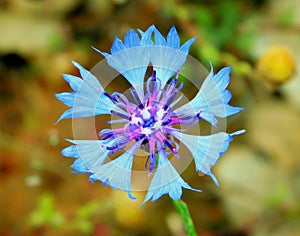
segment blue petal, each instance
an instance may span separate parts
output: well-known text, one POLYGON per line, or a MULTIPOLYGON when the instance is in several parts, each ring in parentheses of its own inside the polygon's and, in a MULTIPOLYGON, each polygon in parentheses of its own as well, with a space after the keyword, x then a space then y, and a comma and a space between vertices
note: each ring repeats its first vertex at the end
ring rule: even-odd
POLYGON ((82 79, 80 83, 76 76, 74 81, 74 77, 67 76, 68 80, 72 79, 72 85, 75 92, 73 93, 66 93, 56 94, 56 97, 62 102, 68 106, 72 107, 72 108, 64 112, 58 120, 57 122, 63 119, 68 118, 72 118, 89 117, 101 114, 111 114, 111 110, 117 110, 122 113, 108 97, 104 95, 104 89, 96 78, 92 73, 88 71, 79 64, 73 61, 74 66, 78 68, 80 72, 82 79))
POLYGON ((144 95, 143 87, 145 74, 148 67, 150 61, 149 56, 149 48, 146 46, 140 46, 138 47, 125 49, 121 51, 117 52, 106 58, 109 65, 115 69, 122 74, 135 89, 137 92, 141 100, 143 99, 144 95))
POLYGON ((115 37, 115 39, 111 48, 111 52, 112 54, 116 53, 125 49, 125 47, 121 40, 117 37, 115 37))
POLYGON ((129 48, 134 47, 140 46, 140 39, 138 35, 134 30, 131 30, 125 35, 124 42, 125 47, 129 48))
POLYGON ((67 140, 70 142, 74 144, 62 150, 62 155, 69 157, 77 158, 77 159, 73 164, 71 167, 75 169, 77 174, 78 173, 93 173, 94 170, 103 164, 103 163, 109 154, 109 152, 106 148, 102 146, 103 142, 104 141, 98 140, 67 140))
MULTIPOLYGON (((232 67, 227 67, 223 68, 214 76, 214 80, 216 83, 219 89, 222 91, 226 89, 230 81, 230 72, 232 71, 232 67)), ((212 69, 213 71, 213 68, 212 69)))
POLYGON ((72 108, 67 110, 59 117, 60 118, 56 121, 56 125, 58 123, 63 119, 72 118, 73 117, 73 113, 74 109, 72 108))
POLYGON ((194 38, 188 41, 180 48, 180 40, 176 31, 175 27, 172 27, 167 37, 167 41, 155 27, 154 31, 155 45, 151 51, 151 62, 156 68, 156 76, 160 79, 161 83, 161 87, 163 88, 167 82, 174 74, 178 72, 186 60, 190 45, 196 40, 194 38))
MULTIPOLYGON (((111 109, 110 111, 108 106, 104 109, 103 110, 103 106, 105 106, 105 102, 104 104, 100 104, 103 102, 108 99, 107 98, 107 97, 103 95, 100 96, 104 98, 99 100, 96 105, 96 107, 89 106, 85 106, 84 103, 89 103, 86 101, 81 101, 77 103, 79 104, 76 103, 74 107, 65 111, 59 118, 56 123, 60 122, 62 119, 73 118, 77 118, 90 117, 95 116, 101 114, 109 114, 111 113, 111 109)), ((120 113, 124 112, 116 106, 112 108, 114 109, 113 110, 117 111, 120 113)))
POLYGON ((87 88, 91 90, 91 92, 95 92, 95 91, 99 92, 103 92, 104 90, 102 86, 99 82, 97 78, 89 71, 87 70, 82 66, 78 63, 74 61, 72 61, 73 65, 78 69, 80 73, 82 78, 87 86, 87 88))
POLYGON ((131 199, 134 198, 131 194, 131 172, 133 159, 136 151, 139 146, 139 143, 135 143, 124 153, 120 156, 113 160, 103 165, 93 169, 93 173, 90 177, 90 181, 100 180, 104 185, 108 185, 115 189, 120 189, 128 193, 128 194, 131 199))
POLYGON ((72 93, 67 92, 63 92, 65 93, 55 94, 56 98, 66 105, 70 107, 72 107, 74 105, 75 95, 77 93, 72 92, 72 93))
POLYGON ((190 46, 194 43, 197 38, 198 37, 193 37, 195 38, 192 38, 183 44, 180 48, 180 50, 187 54, 189 53, 190 46))
POLYGON ((76 76, 67 74, 63 74, 64 79, 68 82, 71 88, 75 91, 77 91, 82 84, 83 80, 82 82, 82 79, 76 76))
POLYGON ((74 170, 74 173, 81 174, 89 173, 89 170, 85 164, 81 159, 77 159, 71 166, 71 168, 75 169, 74 170))
POLYGON ((241 130, 234 133, 229 134, 222 132, 207 136, 198 136, 186 134, 176 131, 172 131, 172 135, 182 142, 190 151, 193 155, 196 166, 196 170, 208 175, 213 179, 216 185, 218 185, 218 181, 211 171, 211 167, 215 165, 219 159, 224 153, 228 148, 230 143, 233 139, 232 136, 241 134, 245 132, 245 130, 241 130))
POLYGON ((154 29, 154 33, 155 45, 162 46, 166 46, 167 44, 165 39, 161 33, 155 28, 154 29))
POLYGON ((202 119, 204 119, 210 123, 215 126, 217 123, 216 117, 224 118, 240 112, 244 108, 234 107, 228 104, 231 98, 231 93, 226 89, 229 83, 230 79, 229 74, 231 70, 231 67, 224 68, 215 75, 214 75, 212 66, 211 71, 203 83, 198 93, 190 102, 175 110, 178 115, 184 114, 193 116, 200 111, 202 111, 200 115, 202 119))
POLYGON ((112 55, 108 54, 110 53, 103 52, 96 48, 97 47, 92 46, 92 50, 93 49, 104 56, 106 58, 112 55))
POLYGON ((100 51, 94 48, 98 52, 105 56, 109 65, 123 75, 135 89, 140 99, 143 100, 144 94, 143 87, 145 74, 147 69, 150 62, 150 53, 151 49, 146 46, 153 44, 151 39, 154 26, 150 26, 145 32, 140 31, 141 35, 141 40, 135 31, 131 30, 125 35, 124 44, 117 36, 111 48, 111 55, 100 51))
POLYGON ((186 59, 187 55, 187 54, 178 49, 170 48, 172 47, 158 46, 153 46, 153 47, 151 55, 151 62, 156 68, 156 77, 160 79, 161 83, 161 88, 163 88, 171 77, 180 70, 181 67, 184 63, 186 59))
POLYGON ((143 203, 144 203, 152 198, 151 202, 154 201, 161 197, 162 195, 167 194, 174 200, 180 199, 182 194, 182 188, 193 190, 198 192, 201 191, 190 187, 180 176, 170 162, 167 157, 165 152, 162 148, 159 152, 159 156, 158 165, 157 169, 154 175, 143 203))
POLYGON ((164 87, 168 80, 178 71, 185 61, 190 46, 194 42, 195 38, 188 41, 180 48, 180 40, 176 31, 175 27, 172 27, 168 35, 166 40, 158 30, 152 25, 144 32, 140 30, 139 31, 141 35, 141 40, 135 32, 136 31, 131 30, 125 35, 124 43, 118 38, 116 38, 111 48, 111 55, 100 51, 94 48, 97 51, 103 55, 107 60, 108 64, 124 76, 135 89, 140 99, 143 100, 144 94, 143 87, 145 75, 150 62, 157 68, 156 76, 161 80, 161 87, 164 87), (154 36, 155 44, 153 44, 152 37, 154 31, 154 36))
POLYGON ((144 32, 140 30, 138 30, 141 35, 141 39, 140 44, 141 46, 146 45, 153 45, 152 36, 153 31, 155 28, 155 26, 153 25, 151 26, 144 32))
POLYGON ((170 47, 177 49, 179 49, 180 45, 180 40, 175 27, 173 26, 169 32, 167 36, 167 46, 170 47))
POLYGON ((66 157, 77 158, 79 158, 79 153, 76 145, 73 145, 69 146, 65 148, 61 151, 61 154, 66 157))

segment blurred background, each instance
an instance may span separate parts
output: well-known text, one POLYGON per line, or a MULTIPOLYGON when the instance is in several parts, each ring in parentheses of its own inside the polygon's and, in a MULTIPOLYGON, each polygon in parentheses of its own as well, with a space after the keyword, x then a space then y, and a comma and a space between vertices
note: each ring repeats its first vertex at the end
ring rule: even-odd
POLYGON ((90 184, 87 175, 73 175, 69 166, 73 160, 61 157, 60 150, 68 145, 64 138, 72 138, 72 123, 69 119, 53 125, 66 107, 54 98, 54 93, 71 90, 60 73, 79 74, 71 63, 73 59, 89 69, 104 58, 91 49, 91 45, 108 52, 115 36, 122 37, 131 28, 144 30, 154 23, 165 36, 172 25, 176 26, 182 42, 194 36, 198 36, 196 43, 192 45, 190 54, 208 67, 209 61, 213 62, 216 71, 225 66, 233 66, 230 88, 233 94, 232 105, 244 107, 245 111, 227 120, 228 132, 246 128, 248 133, 236 138, 226 153, 213 170, 220 183, 219 189, 209 177, 199 176, 195 173, 193 164, 183 173, 183 177, 190 185, 204 191, 200 193, 184 191, 183 200, 188 204, 198 233, 202 235, 300 235, 300 76, 296 73, 300 68, 300 2, 296 0, 248 0, 244 1, 190 0, 141 0, 0 0, 0 228, 0 236, 30 235, 185 235, 183 226, 168 196, 139 208, 144 193, 137 193, 139 200, 131 202, 123 192, 104 187, 99 183, 90 184))

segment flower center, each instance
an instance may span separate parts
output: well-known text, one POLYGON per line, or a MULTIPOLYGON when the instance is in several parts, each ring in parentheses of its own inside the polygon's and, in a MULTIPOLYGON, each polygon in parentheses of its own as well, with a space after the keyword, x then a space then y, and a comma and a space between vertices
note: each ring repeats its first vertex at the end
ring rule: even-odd
POLYGON ((123 128, 107 130, 101 132, 102 140, 106 140, 108 144, 112 141, 117 144, 111 146, 107 145, 107 149, 113 152, 125 148, 129 142, 135 140, 136 142, 140 141, 148 147, 149 156, 146 162, 146 168, 149 172, 151 174, 156 165, 156 156, 157 150, 164 148, 168 148, 174 155, 178 156, 179 145, 175 140, 170 138, 172 130, 176 129, 172 125, 181 124, 191 126, 200 119, 201 110, 194 116, 182 116, 178 117, 173 111, 172 107, 179 101, 181 97, 175 100, 178 92, 183 86, 182 83, 177 89, 178 78, 178 74, 165 89, 161 88, 160 80, 156 78, 155 67, 152 74, 147 83, 147 91, 142 102, 134 89, 130 90, 135 100, 135 103, 129 102, 127 98, 122 94, 118 93, 111 94, 105 94, 124 112, 120 112, 112 110, 112 114, 124 118, 116 122, 125 123, 123 128))
POLYGON ((134 127, 136 132, 141 134, 148 138, 156 132, 158 131, 162 131, 165 112, 159 105, 154 105, 152 106, 148 106, 141 109, 137 109, 136 112, 133 113, 130 118, 130 124, 134 127))

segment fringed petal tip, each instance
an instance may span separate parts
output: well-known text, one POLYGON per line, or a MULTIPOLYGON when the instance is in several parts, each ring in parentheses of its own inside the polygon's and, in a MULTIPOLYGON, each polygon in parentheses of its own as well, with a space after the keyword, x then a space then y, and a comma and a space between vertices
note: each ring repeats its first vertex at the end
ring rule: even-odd
POLYGON ((183 188, 199 192, 202 191, 193 188, 188 185, 181 177, 168 159, 165 151, 162 148, 159 152, 158 166, 148 189, 148 191, 143 202, 143 204, 151 199, 152 202, 155 201, 167 193, 173 200, 177 200, 181 198, 182 194, 182 188, 183 188))
POLYGON ((181 51, 187 54, 189 53, 189 50, 192 44, 196 41, 197 37, 194 37, 190 39, 183 44, 180 48, 181 51))
POLYGON ((155 65, 157 68, 157 76, 161 81, 161 87, 163 87, 167 82, 180 68, 184 63, 190 47, 196 38, 192 38, 186 42, 180 47, 180 39, 174 26, 171 28, 166 38, 165 38, 153 24, 145 32, 138 30, 140 37, 135 30, 129 30, 126 34, 123 41, 120 38, 116 37, 110 49, 111 54, 99 50, 94 47, 91 47, 106 58, 109 65, 123 75, 138 92, 139 97, 143 100, 144 92, 140 85, 143 84, 145 75, 149 64, 155 65), (148 46, 163 46, 161 47, 157 48, 152 48, 148 46))
POLYGON ((72 168, 74 169, 73 173, 80 174, 90 173, 90 171, 84 162, 79 158, 77 159, 76 159, 74 163, 71 165, 71 169, 72 168))
POLYGON ((74 105, 75 97, 75 92, 62 92, 64 93, 55 94, 55 97, 64 104, 70 107, 72 107, 74 105))
POLYGON ((135 153, 139 147, 140 143, 135 143, 129 148, 127 152, 125 152, 121 155, 115 159, 104 164, 91 168, 90 167, 92 174, 89 179, 93 182, 97 180, 101 181, 105 185, 107 185, 114 189, 118 189, 122 190, 127 193, 130 199, 136 198, 131 194, 131 173, 133 160, 135 153))
MULTIPOLYGON (((244 133, 247 131, 244 129, 242 130, 240 130, 230 134, 228 134, 228 140, 227 138, 228 143, 225 145, 224 146, 222 151, 220 151, 220 156, 222 156, 226 151, 229 147, 229 141, 230 143, 233 139, 233 136, 239 135, 244 133)), ((203 173, 211 177, 214 182, 218 188, 220 185, 215 175, 210 171, 206 172, 208 173, 203 173)), ((212 166, 213 166, 217 163, 216 162, 211 165, 212 166)))
POLYGON ((215 127, 218 122, 217 118, 225 118, 238 113, 243 110, 243 108, 231 106, 229 103, 232 97, 231 93, 227 88, 230 81, 230 72, 232 71, 232 67, 226 67, 222 69, 215 75, 212 63, 210 61, 210 72, 204 81, 199 91, 193 99, 188 103, 176 109, 176 114, 194 115, 200 110, 202 111, 200 117, 208 122, 215 127))
POLYGON ((97 52, 102 55, 106 58, 107 58, 112 55, 108 54, 110 53, 103 52, 100 50, 93 46, 90 47, 97 52))
POLYGON ((63 75, 65 79, 70 85, 75 92, 66 92, 58 94, 55 94, 56 98, 66 105, 72 108, 67 110, 61 115, 56 124, 63 119, 70 118, 79 118, 90 117, 102 114, 111 114, 111 110, 113 110, 116 106, 108 97, 104 96, 104 90, 102 86, 97 79, 91 72, 87 70, 78 63, 73 61, 74 66, 79 70, 81 78, 74 76, 66 74, 63 75))
POLYGON ((62 74, 63 77, 65 81, 67 81, 72 89, 75 91, 77 91, 80 87, 81 86, 83 81, 82 80, 82 79, 76 76, 68 74, 62 74))
POLYGON ((58 119, 55 124, 56 126, 61 120, 65 119, 70 118, 72 118, 73 110, 73 108, 66 110, 58 119))
POLYGON ((76 146, 75 145, 71 145, 65 148, 61 151, 61 155, 65 156, 66 157, 75 158, 79 158, 79 154, 76 146))
POLYGON ((217 187, 219 187, 220 186, 218 181, 215 175, 214 175, 211 171, 206 174, 211 177, 211 178, 214 182, 217 187))
POLYGON ((73 60, 71 61, 74 66, 79 70, 80 73, 81 71, 82 70, 86 70, 82 67, 84 66, 82 66, 77 62, 73 60))
POLYGON ((226 108, 226 112, 225 117, 227 117, 238 113, 242 111, 243 109, 244 111, 244 108, 232 106, 231 105, 227 105, 226 108))
POLYGON ((233 139, 233 135, 234 136, 242 134, 246 131, 244 130, 240 130, 230 134, 223 132, 221 132, 214 134, 206 136, 198 136, 187 134, 182 133, 177 131, 173 131, 172 135, 181 141, 190 151, 193 156, 196 167, 196 171, 203 173, 210 176, 218 187, 219 183, 211 171, 211 167, 215 165, 218 161, 220 157, 224 154, 229 147, 230 143, 233 139))
POLYGON ((179 49, 180 45, 180 39, 177 33, 177 31, 175 27, 176 26, 172 26, 167 36, 167 46, 170 47, 177 49, 179 49))
MULTIPOLYGON (((230 134, 230 136, 234 136, 242 134, 243 134, 247 131, 244 129, 242 130, 240 130, 230 134)), ((243 108, 242 109, 243 111, 243 108)))
POLYGON ((113 186, 108 179, 104 181, 103 181, 97 177, 94 173, 90 173, 89 179, 91 183, 94 183, 95 181, 99 181, 101 182, 103 186, 109 186, 112 190, 116 190, 125 191, 123 192, 127 193, 129 199, 131 200, 135 200, 137 199, 132 193, 130 190, 123 189, 119 187, 113 186))
POLYGON ((148 190, 147 194, 145 198, 140 207, 142 207, 145 203, 149 201, 154 202, 160 198, 164 195, 168 194, 171 199, 173 200, 177 200, 181 199, 183 193, 182 188, 183 188, 197 192, 202 192, 202 190, 196 189, 191 187, 185 182, 184 186, 174 186, 173 185, 174 189, 170 189, 173 187, 167 186, 166 186, 165 190, 164 188, 160 188, 155 190, 148 190))
POLYGON ((138 199, 134 196, 133 196, 131 192, 127 192, 128 196, 131 200, 135 200, 138 199))

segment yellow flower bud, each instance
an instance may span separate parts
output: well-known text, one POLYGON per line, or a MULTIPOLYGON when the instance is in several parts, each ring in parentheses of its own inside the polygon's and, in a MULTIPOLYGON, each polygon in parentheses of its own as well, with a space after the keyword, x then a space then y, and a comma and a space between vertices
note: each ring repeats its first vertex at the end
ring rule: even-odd
POLYGON ((257 65, 257 70, 260 76, 268 81, 276 84, 280 84, 290 79, 295 72, 296 64, 295 60, 289 48, 283 45, 273 45, 268 48, 263 53, 258 60, 257 65))

